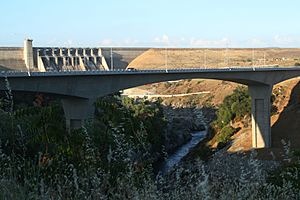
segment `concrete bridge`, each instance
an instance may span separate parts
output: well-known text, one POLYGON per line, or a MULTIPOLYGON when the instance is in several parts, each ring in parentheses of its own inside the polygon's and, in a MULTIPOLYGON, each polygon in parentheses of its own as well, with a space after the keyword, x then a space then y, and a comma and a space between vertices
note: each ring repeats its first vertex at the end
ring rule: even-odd
POLYGON ((213 79, 230 81, 246 85, 248 86, 252 100, 252 146, 255 148, 266 148, 271 147, 270 107, 270 101, 273 85, 288 79, 300 76, 300 68, 294 67, 288 68, 229 68, 223 69, 184 69, 162 70, 139 70, 95 71, 73 71, 51 72, 16 72, 4 71, 0 73, 0 90, 7 90, 5 82, 6 78, 9 82, 11 91, 18 91, 37 92, 53 94, 62 96, 62 101, 66 119, 67 127, 72 128, 80 127, 85 119, 92 118, 94 113, 94 109, 93 104, 97 98, 103 96, 114 93, 121 90, 151 83, 184 79, 213 79))

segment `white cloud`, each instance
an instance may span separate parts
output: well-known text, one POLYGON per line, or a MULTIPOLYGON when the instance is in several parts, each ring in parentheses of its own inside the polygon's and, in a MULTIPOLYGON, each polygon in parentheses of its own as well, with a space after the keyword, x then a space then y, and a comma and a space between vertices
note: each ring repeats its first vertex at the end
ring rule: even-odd
POLYGON ((255 38, 251 38, 253 39, 248 40, 248 42, 250 45, 251 46, 258 47, 262 47, 267 45, 267 42, 261 39, 255 38))
POLYGON ((283 36, 277 35, 273 37, 273 42, 278 45, 288 45, 296 43, 299 43, 299 39, 294 37, 288 36, 283 36))
POLYGON ((228 38, 224 38, 216 40, 197 39, 191 38, 190 41, 190 45, 194 47, 196 46, 199 47, 224 47, 229 44, 230 44, 230 40, 228 38))
POLYGON ((112 46, 113 44, 113 43, 112 39, 102 39, 104 40, 100 41, 99 45, 100 43, 100 46, 112 46))
POLYGON ((59 41, 55 38, 51 38, 51 39, 47 41, 47 45, 52 46, 56 46, 58 42, 59 41))
POLYGON ((228 38, 224 38, 215 40, 211 40, 194 38, 188 38, 184 37, 176 38, 171 38, 167 35, 165 34, 160 37, 155 37, 153 40, 154 45, 157 46, 179 47, 225 47, 230 44, 231 44, 231 42, 228 38))
POLYGON ((136 39, 129 38, 122 40, 118 41, 110 39, 104 39, 101 41, 99 43, 100 46, 106 46, 123 47, 136 46, 140 45, 139 41, 136 39))
POLYGON ((134 46, 139 44, 139 41, 136 39, 126 38, 128 39, 125 39, 122 43, 127 46, 134 46))
POLYGON ((75 46, 74 45, 74 44, 72 40, 68 39, 65 43, 64 41, 64 46, 69 47, 75 46))
POLYGON ((165 34, 161 37, 155 37, 154 39, 154 43, 158 44, 159 45, 169 45, 170 43, 170 41, 168 35, 165 34))

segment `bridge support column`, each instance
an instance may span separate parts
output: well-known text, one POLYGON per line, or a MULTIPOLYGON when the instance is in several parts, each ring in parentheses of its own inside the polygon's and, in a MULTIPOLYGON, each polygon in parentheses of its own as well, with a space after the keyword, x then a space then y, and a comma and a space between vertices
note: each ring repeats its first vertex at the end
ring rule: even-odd
POLYGON ((69 130, 74 129, 81 128, 84 123, 84 120, 88 119, 92 119, 94 116, 94 104, 93 106, 94 101, 93 99, 89 99, 69 98, 65 98, 67 99, 62 99, 62 102, 66 120, 66 128, 69 130))
POLYGON ((270 110, 271 104, 270 100, 273 86, 271 85, 250 85, 248 86, 252 101, 251 109, 252 127, 252 147, 255 148, 267 148, 271 147, 271 133, 270 114, 270 110))

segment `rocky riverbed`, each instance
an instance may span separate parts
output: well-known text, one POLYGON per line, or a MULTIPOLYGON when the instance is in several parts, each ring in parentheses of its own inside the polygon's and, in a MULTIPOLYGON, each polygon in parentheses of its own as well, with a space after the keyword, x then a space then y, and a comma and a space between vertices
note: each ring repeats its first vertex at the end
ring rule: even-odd
POLYGON ((183 145, 192 139, 192 133, 197 131, 201 131, 205 130, 208 123, 208 121, 204 114, 203 109, 193 108, 180 108, 164 107, 164 113, 167 119, 168 123, 167 128, 165 148, 166 148, 166 152, 170 153, 175 151, 179 147, 183 145))

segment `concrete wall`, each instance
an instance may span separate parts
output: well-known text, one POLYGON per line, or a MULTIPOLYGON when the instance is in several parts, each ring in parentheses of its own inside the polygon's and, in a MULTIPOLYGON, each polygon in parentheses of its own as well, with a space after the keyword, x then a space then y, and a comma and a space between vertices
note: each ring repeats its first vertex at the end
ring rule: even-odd
MULTIPOLYGON (((148 50, 150 49, 148 48, 112 48, 113 58, 113 65, 114 69, 126 69, 126 68, 130 62, 143 53, 148 50)), ((102 54, 103 54, 110 69, 111 69, 111 48, 102 48, 102 54)))
MULTIPOLYGON (((0 70, 15 70, 26 71, 27 69, 25 64, 24 57, 23 48, 17 47, 0 47, 0 70)), ((126 68, 130 62, 143 53, 149 49, 150 48, 112 48, 113 56, 113 68, 116 69, 126 69, 126 68)), ((109 68, 111 69, 111 48, 101 48, 102 52, 102 54, 104 57, 109 68)), ((34 47, 33 50, 33 59, 34 65, 37 71, 38 61, 37 50, 44 47, 34 47)))
POLYGON ((25 71, 27 70, 23 56, 23 48, 15 47, 0 47, 0 70, 16 70, 25 71))

